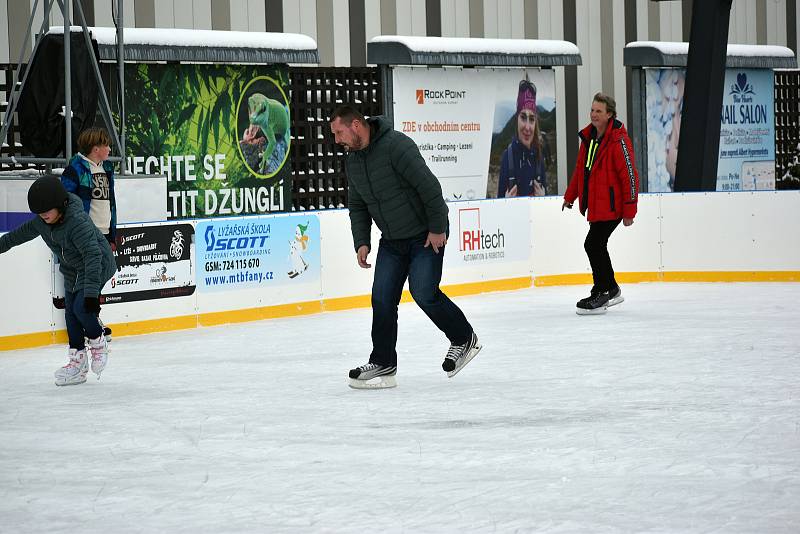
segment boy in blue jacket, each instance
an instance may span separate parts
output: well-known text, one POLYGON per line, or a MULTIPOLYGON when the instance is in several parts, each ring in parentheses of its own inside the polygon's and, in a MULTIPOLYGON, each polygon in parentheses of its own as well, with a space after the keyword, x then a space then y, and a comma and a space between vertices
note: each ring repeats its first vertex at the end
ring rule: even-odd
MULTIPOLYGON (((110 244, 112 251, 116 251, 116 209, 113 164, 108 161, 111 150, 111 138, 104 128, 91 127, 81 132, 78 138, 79 153, 73 156, 62 174, 61 181, 67 191, 75 194, 82 200, 83 208, 110 244)), ((102 325, 105 337, 111 342, 111 329, 102 325)))
POLYGON ((55 372, 55 383, 59 386, 78 384, 86 381, 89 365, 86 343, 87 338, 91 361, 91 370, 99 377, 106 365, 108 356, 108 347, 98 317, 100 309, 99 295, 103 286, 113 275, 116 269, 115 260, 108 241, 101 233, 83 210, 82 202, 78 197, 67 192, 59 179, 54 176, 44 176, 34 182, 27 193, 30 211, 38 215, 7 234, 0 236, 0 254, 40 236, 58 259, 60 270, 64 276, 65 292, 65 317, 69 343, 69 363, 55 372))

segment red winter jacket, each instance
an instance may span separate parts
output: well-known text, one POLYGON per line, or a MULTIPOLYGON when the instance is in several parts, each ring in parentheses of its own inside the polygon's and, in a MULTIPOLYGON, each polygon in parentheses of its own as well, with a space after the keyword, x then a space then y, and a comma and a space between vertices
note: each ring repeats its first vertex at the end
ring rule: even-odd
POLYGON ((584 198, 584 184, 586 159, 593 128, 591 124, 578 133, 581 143, 575 169, 564 197, 565 202, 572 204, 576 199, 580 200, 580 211, 583 216, 588 209, 587 221, 592 222, 636 217, 639 183, 631 141, 623 124, 615 118, 609 124, 600 145, 596 150, 589 178, 588 198, 584 198))

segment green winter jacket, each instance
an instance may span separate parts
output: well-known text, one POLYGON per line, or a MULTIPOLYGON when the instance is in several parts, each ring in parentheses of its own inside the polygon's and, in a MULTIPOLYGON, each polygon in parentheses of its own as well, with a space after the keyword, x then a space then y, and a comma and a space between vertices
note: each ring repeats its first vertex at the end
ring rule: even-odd
POLYGON ((85 297, 98 297, 103 286, 112 277, 116 270, 115 260, 108 242, 84 211, 81 199, 73 194, 69 193, 69 202, 61 222, 54 225, 48 225, 38 215, 5 235, 0 236, 0 255, 13 247, 23 244, 40 236, 51 250, 59 258, 60 270, 64 276, 65 289, 73 294, 83 289, 85 297))
POLYGON ((367 119, 371 131, 370 142, 364 149, 350 152, 347 157, 345 166, 348 182, 348 205, 355 250, 364 245, 370 246, 371 220, 375 222, 385 239, 405 239, 429 232, 440 234, 448 231, 448 209, 443 197, 440 183, 427 166, 415 142, 405 135, 393 129, 390 122, 384 117, 380 116, 367 119))

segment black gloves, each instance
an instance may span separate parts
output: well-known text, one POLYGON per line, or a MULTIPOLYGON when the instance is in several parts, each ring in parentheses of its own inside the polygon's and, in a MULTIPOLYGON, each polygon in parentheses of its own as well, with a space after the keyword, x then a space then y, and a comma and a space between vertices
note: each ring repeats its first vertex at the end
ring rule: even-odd
POLYGON ((87 313, 100 314, 100 303, 98 297, 84 297, 84 308, 87 313))

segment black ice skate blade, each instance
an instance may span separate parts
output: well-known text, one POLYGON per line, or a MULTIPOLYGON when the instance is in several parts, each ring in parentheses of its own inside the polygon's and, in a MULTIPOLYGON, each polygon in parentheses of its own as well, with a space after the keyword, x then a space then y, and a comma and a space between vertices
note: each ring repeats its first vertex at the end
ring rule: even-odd
POLYGON ((384 389, 393 388, 397 386, 396 380, 394 375, 386 375, 373 378, 369 380, 362 380, 349 378, 349 387, 353 389, 384 389))

